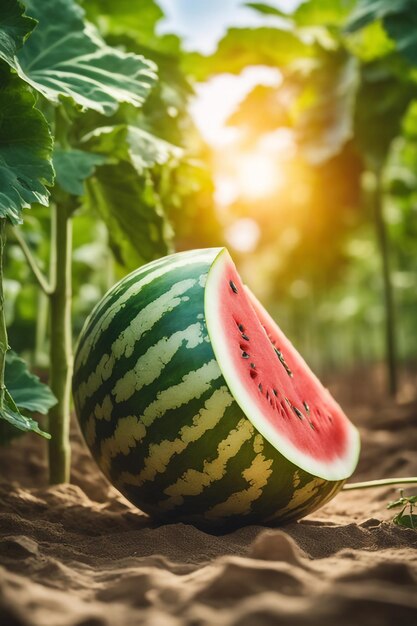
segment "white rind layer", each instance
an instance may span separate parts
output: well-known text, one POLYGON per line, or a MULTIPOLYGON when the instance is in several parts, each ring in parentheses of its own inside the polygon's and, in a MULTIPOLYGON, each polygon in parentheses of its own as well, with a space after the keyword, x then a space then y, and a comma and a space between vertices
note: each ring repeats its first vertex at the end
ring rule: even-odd
MULTIPOLYGON (((258 431, 286 458, 296 466, 313 475, 326 480, 333 481, 344 480, 351 476, 357 465, 360 449, 360 438, 359 433, 355 426, 346 418, 346 427, 347 439, 345 449, 345 455, 328 462, 318 460, 306 453, 302 452, 287 438, 270 424, 267 419, 254 401, 250 389, 241 378, 235 375, 235 370, 231 355, 228 349, 229 344, 224 325, 222 324, 218 304, 219 283, 224 280, 225 265, 233 263, 227 250, 222 248, 214 261, 209 271, 205 289, 205 315, 208 332, 215 355, 223 375, 230 390, 239 406, 258 431)), ((247 295, 248 307, 252 307, 247 295)))

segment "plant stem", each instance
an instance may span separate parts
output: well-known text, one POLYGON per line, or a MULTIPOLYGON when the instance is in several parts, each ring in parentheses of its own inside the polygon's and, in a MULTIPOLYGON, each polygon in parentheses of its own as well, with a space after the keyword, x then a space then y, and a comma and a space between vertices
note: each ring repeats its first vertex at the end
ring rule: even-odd
POLYGON ((25 240, 17 228, 13 228, 13 233, 22 250, 25 257, 40 287, 45 294, 49 295, 54 291, 54 286, 49 284, 47 278, 43 274, 36 261, 30 249, 25 240))
POLYGON ((5 387, 5 376, 6 354, 9 348, 5 315, 4 304, 3 279, 3 257, 5 242, 6 218, 0 218, 0 408, 2 408, 4 403, 5 387))
POLYGON ((53 216, 51 243, 51 279, 55 284, 55 288, 50 297, 50 386, 58 401, 56 405, 49 411, 49 431, 52 437, 49 443, 49 461, 50 483, 68 482, 70 473, 70 455, 69 432, 72 365, 71 299, 72 295, 71 257, 72 247, 72 221, 67 207, 63 204, 52 208, 53 216))
POLYGON ((396 352, 395 323, 395 316, 393 291, 390 268, 389 251, 387 232, 383 214, 382 167, 375 172, 376 182, 374 196, 374 214, 376 233, 381 256, 382 266, 383 288, 385 311, 385 326, 386 360, 388 376, 389 393, 394 397, 397 391, 397 375, 396 352))
POLYGON ((46 348, 47 344, 48 326, 49 300, 48 296, 43 291, 39 291, 38 300, 36 322, 35 345, 34 360, 34 364, 39 367, 44 367, 48 360, 46 348))
POLYGON ((346 491, 349 490, 355 490, 371 488, 378 487, 382 487, 394 485, 411 484, 417 484, 417 477, 406 477, 404 478, 392 478, 352 483, 345 484, 342 489, 346 491))

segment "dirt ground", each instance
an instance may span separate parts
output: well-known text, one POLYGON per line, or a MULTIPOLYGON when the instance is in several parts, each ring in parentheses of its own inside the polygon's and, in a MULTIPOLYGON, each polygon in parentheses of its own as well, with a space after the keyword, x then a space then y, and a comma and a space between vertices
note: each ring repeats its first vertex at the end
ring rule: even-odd
MULTIPOLYGON (((0 623, 5 626, 132 626, 138 624, 153 626, 266 626, 270 625, 311 626, 330 624, 341 626, 417 625, 417 531, 394 526, 385 504, 399 494, 395 488, 340 493, 331 503, 304 520, 280 528, 246 527, 222 536, 210 535, 185 524, 156 525, 122 498, 99 473, 74 428, 72 484, 47 487, 45 459, 46 442, 34 436, 24 436, 0 452, 0 623)), ((384 399, 380 386, 380 377, 357 372, 328 385, 362 433, 362 457, 354 479, 361 480, 417 474, 417 380, 410 379, 402 389, 398 404, 384 399)))

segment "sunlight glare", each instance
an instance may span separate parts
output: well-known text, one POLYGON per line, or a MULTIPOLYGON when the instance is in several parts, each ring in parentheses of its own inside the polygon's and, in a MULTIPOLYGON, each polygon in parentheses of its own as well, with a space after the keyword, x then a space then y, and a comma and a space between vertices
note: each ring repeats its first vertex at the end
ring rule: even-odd
POLYGON ((261 152, 251 152, 253 153, 244 154, 237 156, 236 174, 241 196, 245 197, 249 200, 255 200, 273 195, 284 183, 284 178, 282 172, 277 168, 277 164, 275 160, 271 159, 269 155, 261 152))
POLYGON ((260 236, 260 228, 258 224, 254 219, 248 218, 242 218, 237 220, 226 229, 226 238, 229 244, 236 250, 240 252, 252 252, 257 246, 260 236))

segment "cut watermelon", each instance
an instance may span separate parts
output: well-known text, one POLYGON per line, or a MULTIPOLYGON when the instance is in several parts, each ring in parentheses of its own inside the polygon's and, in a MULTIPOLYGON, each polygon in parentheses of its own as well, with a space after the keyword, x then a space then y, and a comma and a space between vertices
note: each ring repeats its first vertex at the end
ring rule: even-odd
POLYGON ((243 285, 226 249, 208 249, 176 254, 144 266, 115 285, 93 311, 82 331, 76 354, 73 387, 76 410, 86 441, 104 474, 130 500, 147 513, 168 521, 181 520, 207 527, 288 520, 304 516, 334 496, 354 470, 359 454, 358 432, 254 296, 243 285))
POLYGON ((208 276, 205 294, 206 321, 212 345, 226 381, 235 399, 262 435, 284 456, 302 469, 327 480, 344 480, 353 473, 358 460, 359 442, 358 432, 329 393, 323 386, 284 334, 250 290, 243 285, 230 255, 225 249, 217 257, 208 276))

